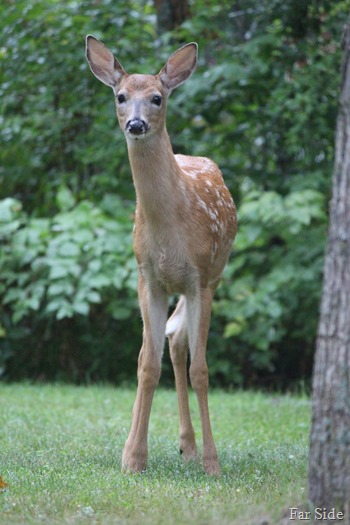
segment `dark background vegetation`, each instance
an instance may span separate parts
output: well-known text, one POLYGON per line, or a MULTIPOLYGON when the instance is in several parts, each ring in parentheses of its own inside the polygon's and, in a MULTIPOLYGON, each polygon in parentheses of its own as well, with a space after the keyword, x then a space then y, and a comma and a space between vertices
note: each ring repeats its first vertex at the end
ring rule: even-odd
MULTIPOLYGON (((190 81, 173 93, 168 112, 168 128, 175 152, 213 157, 220 166, 238 207, 239 233, 214 303, 208 355, 212 386, 241 386, 290 387, 309 380, 317 326, 333 158, 334 131, 340 80, 341 37, 348 14, 348 1, 333 0, 268 0, 176 2, 177 10, 165 9, 175 2, 84 0, 5 0, 0 7, 0 297, 0 372, 2 379, 18 379, 120 382, 134 380, 142 327, 136 300, 136 267, 131 249, 134 196, 125 142, 115 120, 113 94, 93 77, 84 58, 84 36, 90 32, 105 42, 129 72, 158 72, 170 53, 187 41, 199 42, 199 66, 190 81)), ((169 359, 165 355, 163 385, 172 380, 169 359)))

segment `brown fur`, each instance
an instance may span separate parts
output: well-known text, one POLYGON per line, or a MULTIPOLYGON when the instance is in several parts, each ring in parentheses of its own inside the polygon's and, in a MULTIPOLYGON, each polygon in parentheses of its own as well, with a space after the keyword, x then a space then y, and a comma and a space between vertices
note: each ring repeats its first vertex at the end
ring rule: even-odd
POLYGON ((90 36, 87 39, 87 57, 92 71, 103 82, 113 88, 116 98, 118 121, 126 136, 131 169, 136 192, 136 207, 134 237, 134 250, 139 270, 139 301, 144 324, 143 344, 140 352, 138 370, 138 387, 130 433, 123 452, 123 468, 139 472, 146 466, 148 424, 154 390, 159 380, 165 333, 169 339, 171 357, 174 368, 180 415, 180 449, 186 460, 195 458, 197 453, 194 433, 189 411, 186 363, 189 349, 191 357, 190 380, 197 395, 203 431, 203 463, 205 471, 211 474, 218 474, 220 470, 210 424, 208 405, 208 372, 205 355, 213 296, 228 258, 237 229, 235 206, 217 165, 207 158, 178 155, 173 154, 165 123, 167 98, 172 90, 188 78, 196 65, 197 49, 196 44, 188 44, 172 55, 158 75, 128 75, 119 63, 102 43, 90 36), (182 295, 174 312, 167 323, 167 296, 174 293, 182 295), (129 124, 137 122, 139 130, 132 130, 129 124), (155 104, 154 97, 162 97, 161 105, 155 104))

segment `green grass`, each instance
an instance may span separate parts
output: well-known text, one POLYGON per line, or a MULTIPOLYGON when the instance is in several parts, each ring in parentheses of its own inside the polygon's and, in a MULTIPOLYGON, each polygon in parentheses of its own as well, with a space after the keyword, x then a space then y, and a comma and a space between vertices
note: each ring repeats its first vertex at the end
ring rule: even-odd
MULTIPOLYGON (((8 491, 0 493, 0 523, 4 525, 53 524, 90 524, 113 525, 126 524, 179 525, 183 524, 258 525, 265 522, 275 525, 289 506, 297 506, 305 500, 308 439, 310 412, 309 402, 305 397, 273 396, 256 393, 212 391, 210 395, 212 423, 222 469, 221 478, 212 478, 204 474, 200 464, 184 464, 177 448, 178 430, 177 402, 175 391, 158 390, 155 395, 150 424, 148 471, 138 475, 122 474, 120 468, 122 450, 130 423, 135 390, 106 387, 34 386, 20 384, 0 386, 0 474, 9 485, 8 491)), ((191 393, 190 400, 199 448, 201 444, 200 426, 195 396, 191 393)))

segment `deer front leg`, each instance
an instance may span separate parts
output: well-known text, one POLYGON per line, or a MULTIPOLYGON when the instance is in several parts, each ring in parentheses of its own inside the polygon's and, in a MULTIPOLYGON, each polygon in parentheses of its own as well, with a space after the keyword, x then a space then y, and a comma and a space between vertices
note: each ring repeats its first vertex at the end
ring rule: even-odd
POLYGON ((188 328, 191 359, 190 372, 190 377, 192 386, 197 396, 201 421, 203 438, 203 450, 202 457, 204 470, 209 474, 214 475, 220 475, 220 468, 217 453, 212 434, 209 412, 208 401, 208 388, 209 384, 208 375, 208 369, 206 359, 206 348, 210 321, 211 313, 212 293, 210 289, 204 289, 195 294, 187 298, 188 310, 188 328))
POLYGON ((163 290, 157 287, 148 287, 140 274, 139 281, 139 301, 144 324, 143 337, 143 344, 140 352, 138 364, 138 388, 133 410, 133 415, 131 429, 123 451, 122 466, 123 470, 129 470, 135 472, 141 472, 145 468, 147 461, 147 437, 149 420, 154 391, 158 383, 161 371, 161 364, 164 342, 167 311, 167 297, 163 290))

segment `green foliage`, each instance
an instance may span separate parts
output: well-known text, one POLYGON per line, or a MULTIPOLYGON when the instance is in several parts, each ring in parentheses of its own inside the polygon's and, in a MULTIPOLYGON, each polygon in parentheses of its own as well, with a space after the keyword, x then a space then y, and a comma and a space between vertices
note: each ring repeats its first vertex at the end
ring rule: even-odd
MULTIPOLYGON (((305 190, 290 193, 284 197, 272 191, 262 193, 252 189, 243 198, 240 209, 240 232, 237 238, 234 255, 225 272, 214 307, 214 312, 226 320, 224 336, 229 339, 233 355, 231 372, 236 382, 244 381, 244 374, 249 375, 248 368, 252 367, 253 375, 261 371, 274 373, 279 359, 278 351, 283 352, 282 362, 278 364, 278 372, 284 371, 282 363, 286 363, 297 354, 303 366, 316 332, 317 312, 322 274, 323 243, 326 236, 326 218, 324 210, 324 195, 313 190, 305 190), (313 312, 312 316, 305 322, 305 312, 313 312)), ((289 371, 289 378, 297 379, 299 371, 289 371)))
MULTIPOLYGON (((3 337, 9 336, 7 343, 7 359, 15 354, 16 326, 39 326, 45 330, 39 339, 47 345, 52 338, 50 324, 80 316, 93 320, 97 309, 102 303, 106 315, 119 322, 124 322, 134 315, 137 308, 136 296, 137 280, 136 265, 132 253, 130 209, 125 207, 117 196, 106 195, 99 207, 87 201, 76 202, 71 192, 65 187, 61 187, 57 194, 57 206, 62 210, 51 218, 28 218, 17 200, 10 198, 0 201, 0 272, 2 277, 1 290, 4 315, 3 337)), ((38 337, 35 327, 33 333, 38 337)), ((84 343, 81 336, 80 344, 84 343)))
POLYGON ((57 194, 57 202, 62 211, 51 219, 41 218, 27 219, 19 215, 20 203, 11 198, 0 202, 0 216, 2 231, 7 237, 1 258, 0 269, 6 291, 3 298, 3 304, 10 305, 13 311, 12 321, 16 323, 25 317, 40 310, 40 316, 45 317, 53 314, 57 320, 71 317, 76 314, 89 315, 91 306, 108 300, 108 293, 113 288, 113 295, 109 298, 108 311, 115 319, 123 319, 129 317, 135 305, 136 279, 136 266, 133 261, 129 220, 118 197, 106 196, 101 209, 86 200, 76 205, 71 192, 63 186, 57 194), (119 291, 131 291, 131 297, 123 297, 118 301, 119 291))
POLYGON ((85 35, 92 32, 110 43, 115 42, 116 33, 123 31, 123 38, 119 42, 121 60, 130 54, 134 61, 138 53, 153 56, 154 16, 146 6, 140 11, 139 1, 112 3, 108 0, 103 0, 97 4, 86 0, 64 2, 40 0, 33 2, 21 0, 14 3, 8 2, 3 4, 0 9, 2 24, 0 51, 0 87, 1 108, 0 131, 4 147, 1 152, 0 182, 2 187, 0 196, 12 195, 26 203, 26 209, 41 215, 53 214, 55 206, 55 194, 62 184, 70 186, 76 198, 98 201, 110 189, 130 198, 129 170, 125 147, 115 140, 115 122, 111 92, 98 84, 91 74, 84 56, 85 35))
MULTIPOLYGON (((112 93, 92 76, 84 57, 84 36, 92 32, 113 49, 128 72, 157 72, 171 52, 181 43, 198 40, 200 52, 199 70, 170 98, 168 124, 175 151, 211 157, 219 164, 238 207, 239 229, 234 250, 215 301, 208 359, 214 385, 262 383, 281 385, 309 376, 317 322, 332 167, 334 132, 339 86, 341 28, 348 15, 347 1, 294 2, 290 0, 248 0, 242 5, 233 0, 223 2, 199 1, 192 4, 192 17, 172 32, 157 36, 155 7, 151 1, 134 0, 115 2, 19 0, 1 5, 0 80, 0 202, 0 293, 3 306, 0 321, 0 363, 8 377, 61 377, 79 380, 93 378, 122 380, 133 375, 141 333, 136 302, 136 271, 131 245, 133 191, 124 139, 115 122, 112 93)), ((168 360, 163 368, 170 379, 168 360)))

